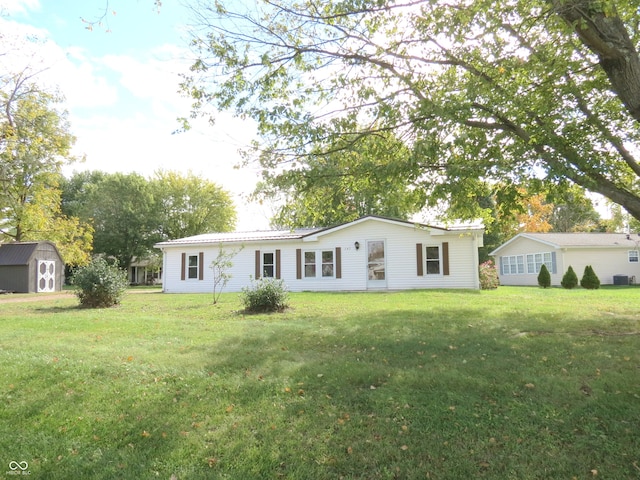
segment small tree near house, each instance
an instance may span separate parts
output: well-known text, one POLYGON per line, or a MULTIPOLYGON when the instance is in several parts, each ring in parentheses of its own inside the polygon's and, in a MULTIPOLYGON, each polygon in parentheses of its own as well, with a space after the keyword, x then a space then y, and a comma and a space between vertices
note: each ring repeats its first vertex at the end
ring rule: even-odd
POLYGON ((547 288, 551 286, 551 277, 549 272, 545 264, 542 264, 540 271, 537 278, 539 286, 543 288, 547 288))
POLYGON ((229 272, 233 265, 232 259, 242 248, 226 252, 220 244, 217 257, 211 262, 210 267, 213 272, 213 303, 216 305, 223 290, 232 276, 229 272))
POLYGON ((583 276, 580 282, 581 286, 586 289, 598 289, 600 286, 600 281, 596 274, 591 265, 586 265, 583 276))
POLYGON ((566 289, 572 289, 578 286, 578 279, 577 275, 571 266, 569 266, 567 271, 564 275, 561 281, 562 287, 566 289))

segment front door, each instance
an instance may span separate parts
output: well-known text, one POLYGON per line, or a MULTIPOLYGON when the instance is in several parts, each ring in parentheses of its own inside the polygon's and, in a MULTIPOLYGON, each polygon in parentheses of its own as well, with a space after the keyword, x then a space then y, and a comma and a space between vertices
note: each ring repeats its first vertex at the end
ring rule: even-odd
POLYGON ((368 277, 367 284, 368 288, 386 288, 387 284, 386 279, 385 240, 372 240, 367 242, 367 273, 368 277))

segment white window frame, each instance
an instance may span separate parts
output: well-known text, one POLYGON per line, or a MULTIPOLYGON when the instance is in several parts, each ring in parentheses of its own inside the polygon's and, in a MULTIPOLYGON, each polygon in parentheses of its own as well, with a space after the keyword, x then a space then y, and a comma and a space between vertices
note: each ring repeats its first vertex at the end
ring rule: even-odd
POLYGON ((553 272, 553 257, 552 252, 539 252, 539 253, 526 254, 527 260, 527 274, 539 274, 542 264, 546 265, 549 272, 553 272))
POLYGON ((303 250, 303 277, 306 279, 335 279, 336 259, 335 249, 319 249, 317 250, 303 250), (331 262, 325 262, 324 260, 324 253, 331 253, 331 262), (313 254, 313 262, 307 262, 307 254, 313 254), (310 267, 313 266, 313 275, 308 274, 307 267, 310 267), (325 274, 325 272, 329 270, 325 268, 330 266, 331 275, 325 274))
POLYGON ((435 276, 438 275, 442 275, 442 250, 441 245, 425 245, 425 275, 435 276), (437 249, 438 255, 437 260, 435 257, 429 258, 428 252, 431 247, 437 249), (437 263, 438 271, 436 272, 430 272, 429 267, 430 263, 433 264, 437 263))
POLYGON ((276 278, 276 255, 275 251, 264 251, 260 253, 261 259, 260 257, 261 263, 261 272, 262 278, 276 278), (267 255, 271 255, 272 261, 271 263, 266 263, 265 258, 267 255), (266 266, 272 268, 271 274, 267 274, 266 266))
POLYGON ((524 255, 511 255, 509 256, 503 256, 502 259, 501 271, 502 275, 508 275, 525 274, 525 266, 524 255))
POLYGON ((199 280, 199 254, 192 255, 187 253, 187 271, 186 280, 199 280), (192 259, 194 259, 194 263, 192 265, 192 259))
POLYGON ((639 263, 640 261, 640 254, 638 250, 629 250, 628 253, 628 262, 631 263, 639 263))

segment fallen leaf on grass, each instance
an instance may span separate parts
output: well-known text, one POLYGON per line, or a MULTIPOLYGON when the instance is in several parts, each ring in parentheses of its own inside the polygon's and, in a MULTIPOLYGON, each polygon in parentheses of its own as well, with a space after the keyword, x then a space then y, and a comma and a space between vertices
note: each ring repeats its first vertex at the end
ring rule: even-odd
POLYGON ((234 407, 233 403, 232 405, 230 405, 225 409, 226 413, 231 413, 233 411, 234 407))
POLYGON ((536 386, 532 383, 528 383, 524 385, 526 387, 524 388, 530 389, 534 389, 535 387, 536 386))
POLYGON ((399 448, 404 451, 405 451, 409 449, 410 448, 406 445, 403 445, 399 448))
POLYGON ((142 436, 146 438, 151 436, 151 434, 145 430, 144 430, 141 435, 142 436))

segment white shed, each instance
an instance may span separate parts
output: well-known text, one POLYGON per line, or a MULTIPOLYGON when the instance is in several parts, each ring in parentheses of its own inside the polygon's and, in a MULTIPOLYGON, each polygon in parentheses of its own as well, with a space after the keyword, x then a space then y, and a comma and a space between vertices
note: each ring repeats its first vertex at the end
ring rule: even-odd
POLYGON ((163 251, 163 291, 169 293, 186 293, 211 292, 213 287, 213 272, 210 267, 221 249, 234 254, 229 272, 232 276, 224 291, 237 293, 254 279, 271 277, 283 280, 290 291, 351 291, 377 289, 393 290, 435 288, 479 289, 478 248, 482 246, 483 226, 444 228, 376 216, 369 216, 334 227, 285 231, 240 232, 207 234, 161 242, 155 246, 163 251))
POLYGON ((551 274, 551 284, 558 287, 565 273, 570 265, 580 280, 587 265, 591 265, 602 284, 618 284, 635 283, 636 279, 640 279, 640 267, 639 256, 640 234, 608 233, 520 233, 489 254, 495 257, 499 270, 500 285, 537 285, 537 276, 543 263, 551 274))

